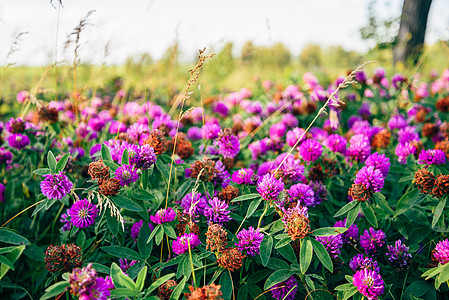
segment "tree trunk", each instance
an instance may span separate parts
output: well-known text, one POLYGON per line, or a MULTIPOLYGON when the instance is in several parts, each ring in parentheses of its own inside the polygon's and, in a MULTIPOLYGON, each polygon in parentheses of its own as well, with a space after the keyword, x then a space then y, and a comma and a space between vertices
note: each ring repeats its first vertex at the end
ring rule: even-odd
POLYGON ((412 59, 415 64, 419 59, 424 43, 426 29, 428 16, 432 0, 404 0, 399 31, 397 38, 397 43, 394 50, 394 63, 399 62, 406 62, 412 59))

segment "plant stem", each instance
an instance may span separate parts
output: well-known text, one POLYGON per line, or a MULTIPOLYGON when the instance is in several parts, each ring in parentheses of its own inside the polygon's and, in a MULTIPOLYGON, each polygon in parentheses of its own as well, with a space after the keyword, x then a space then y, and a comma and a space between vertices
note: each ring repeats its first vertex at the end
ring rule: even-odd
POLYGON ((258 227, 256 228, 260 228, 261 223, 262 219, 265 215, 268 209, 269 205, 268 206, 265 202, 265 208, 262 214, 259 219, 258 223, 258 227))
POLYGON ((192 277, 195 289, 197 287, 195 275, 193 261, 191 252, 190 241, 187 239, 189 253, 189 257, 191 266, 192 273, 192 277))
POLYGON ((3 227, 11 221, 29 209, 39 204, 45 200, 47 199, 43 199, 43 200, 37 202, 28 207, 17 214, 11 218, 1 226, 0 227, 1 228, 3 227))

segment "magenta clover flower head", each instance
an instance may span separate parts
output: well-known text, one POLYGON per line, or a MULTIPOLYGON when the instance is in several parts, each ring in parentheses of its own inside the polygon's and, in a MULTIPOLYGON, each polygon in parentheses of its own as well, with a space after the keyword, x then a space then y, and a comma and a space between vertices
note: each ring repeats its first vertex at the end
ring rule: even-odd
POLYGON ((253 184, 253 182, 251 178, 252 177, 254 173, 252 169, 246 168, 245 168, 237 171, 232 174, 232 181, 238 184, 253 184))
POLYGON ((288 131, 286 137, 286 141, 289 146, 292 147, 298 142, 298 145, 306 139, 306 135, 304 134, 305 130, 301 128, 296 127, 291 130, 288 131))
POLYGON ((413 145, 408 142, 404 143, 405 144, 400 143, 398 144, 395 150, 395 153, 398 157, 398 162, 402 164, 405 164, 409 155, 415 154, 416 150, 416 149, 413 145))
POLYGON ((221 224, 225 222, 229 222, 231 219, 229 215, 230 213, 228 204, 226 204, 226 202, 221 200, 216 197, 215 197, 208 201, 209 206, 207 206, 204 210, 204 215, 207 219, 208 223, 214 223, 221 224))
POLYGON ((7 164, 11 163, 12 159, 12 153, 4 148, 0 147, 0 164, 7 164))
POLYGON ((329 236, 317 236, 316 239, 318 241, 325 247, 331 257, 336 258, 341 253, 341 249, 343 245, 343 239, 341 234, 337 234, 339 235, 329 236))
POLYGON ((299 152, 303 159, 307 162, 313 162, 317 159, 322 155, 323 149, 321 145, 317 140, 311 139, 306 139, 299 147, 299 152))
MULTIPOLYGON (((343 239, 345 243, 353 243, 358 240, 358 232, 359 232, 358 228, 356 224, 352 224, 342 235, 343 235, 343 239)), ((345 218, 342 222, 342 220, 336 222, 334 226, 335 227, 346 227, 346 223, 347 219, 345 218)))
POLYGON ((17 134, 13 134, 8 137, 8 142, 10 147, 15 148, 19 150, 23 149, 25 147, 30 144, 30 140, 29 140, 28 136, 18 133, 17 134))
POLYGON ((372 227, 370 227, 369 230, 365 230, 363 234, 363 235, 360 236, 360 244, 363 249, 369 254, 372 254, 377 252, 379 248, 383 247, 385 244, 386 237, 385 233, 381 230, 377 230, 377 231, 372 227))
POLYGON ((61 226, 61 231, 69 231, 71 227, 72 222, 71 224, 70 213, 70 209, 67 209, 66 213, 62 213, 60 218, 60 222, 63 223, 62 228, 61 226))
POLYGON ((412 257, 409 253, 409 247, 407 247, 400 239, 396 241, 394 246, 387 245, 388 253, 387 251, 386 256, 390 257, 388 259, 393 266, 401 270, 402 270, 406 269, 409 265, 410 261, 412 257))
POLYGON ((150 216, 151 221, 156 224, 161 224, 173 221, 176 217, 176 212, 170 207, 166 208, 168 209, 162 209, 158 210, 154 216, 150 216))
POLYGON ((347 150, 347 143, 346 139, 342 136, 337 134, 332 134, 327 137, 327 138, 323 143, 323 145, 330 149, 331 151, 339 153, 345 155, 347 150))
POLYGON ((135 165, 137 169, 147 170, 155 163, 157 159, 153 148, 146 144, 139 147, 133 148, 134 152, 132 156, 130 151, 130 162, 135 165))
POLYGON ((320 204, 325 200, 327 199, 328 193, 325 185, 320 181, 309 181, 309 184, 314 192, 315 200, 315 205, 319 205, 320 204))
POLYGON ((366 269, 371 270, 373 270, 378 273, 380 272, 380 269, 377 262, 371 258, 367 257, 363 254, 357 254, 351 259, 349 263, 349 267, 355 272, 366 269))
POLYGON ((287 113, 282 116, 282 123, 286 126, 290 128, 296 127, 297 126, 299 122, 297 118, 292 114, 291 113, 287 113))
POLYGON ((365 135, 363 134, 357 134, 353 136, 352 136, 349 141, 350 145, 348 149, 347 154, 352 158, 357 161, 361 161, 365 160, 370 153, 371 151, 370 139, 365 135))
POLYGON ((380 153, 375 152, 368 157, 365 162, 366 166, 370 167, 371 166, 372 166, 381 171, 383 177, 387 177, 390 167, 390 159, 383 154, 378 154, 380 153))
POLYGON ((218 124, 214 123, 206 123, 202 128, 202 137, 208 139, 216 139, 219 135, 220 131, 220 127, 218 124))
POLYGON ((176 241, 173 241, 172 245, 172 249, 175 254, 179 255, 185 253, 189 251, 189 246, 190 244, 190 249, 192 249, 197 246, 201 243, 197 235, 193 233, 185 233, 184 235, 178 236, 176 241))
MULTIPOLYGON (((282 177, 284 181, 289 180, 294 183, 300 181, 305 178, 304 177, 303 175, 305 170, 305 166, 300 164, 300 160, 296 160, 293 155, 289 155, 282 165, 281 165, 279 169, 282 177)), ((285 157, 282 153, 281 155, 279 155, 275 162, 279 165, 285 157)), ((287 155, 287 153, 283 154, 287 155)))
POLYGON ((402 115, 394 115, 388 122, 388 127, 392 130, 397 129, 401 129, 407 126, 407 123, 405 119, 402 115))
POLYGON ((311 186, 302 183, 298 183, 298 184, 293 185, 287 190, 288 194, 289 195, 292 202, 296 202, 297 201, 301 206, 305 206, 309 207, 315 205, 315 199, 314 192, 311 186))
MULTIPOLYGON (((143 220, 141 220, 137 222, 133 224, 133 225, 131 228, 131 236, 134 241, 137 241, 139 234, 141 228, 143 224, 143 220)), ((149 225, 150 233, 154 228, 154 227, 151 223, 147 224, 149 225)))
POLYGON ((46 196, 49 199, 56 199, 60 200, 69 193, 73 186, 73 185, 69 180, 67 176, 61 172, 57 174, 50 174, 44 175, 44 180, 40 184, 42 194, 46 196))
POLYGON ((225 158, 233 158, 237 156, 240 151, 240 143, 238 138, 229 131, 222 131, 222 132, 219 137, 214 143, 214 144, 218 149, 218 153, 222 155, 225 158))
POLYGON ((295 297, 298 290, 297 286, 298 286, 297 282, 294 276, 293 275, 290 277, 285 281, 279 283, 273 286, 271 290, 272 297, 277 300, 292 300, 296 299, 295 297))
POLYGON ((185 195, 181 201, 181 207, 185 210, 183 211, 191 216, 195 215, 202 214, 204 210, 207 206, 207 201, 205 197, 204 197, 199 193, 195 193, 194 198, 192 194, 193 193, 187 193, 189 194, 185 195))
POLYGON ((123 165, 116 169, 115 174, 115 178, 119 180, 121 186, 129 185, 130 184, 138 180, 139 176, 132 166, 128 165, 123 165))
POLYGON ((228 116, 229 110, 228 106, 225 103, 221 102, 217 102, 213 108, 213 110, 214 112, 219 114, 223 118, 228 116))
POLYGON ((0 202, 4 202, 4 197, 5 189, 6 189, 4 185, 1 183, 0 184, 0 202))
POLYGON ((384 185, 385 179, 381 171, 382 170, 377 169, 373 166, 364 166, 363 168, 359 170, 354 181, 355 184, 362 184, 364 185, 366 189, 368 189, 374 193, 381 191, 384 185))
POLYGON ((425 150, 423 149, 419 156, 418 160, 418 164, 435 165, 445 164, 446 162, 446 157, 445 153, 441 150, 435 150, 431 149, 429 150, 425 150))
POLYGON ((89 227, 95 223, 95 220, 98 214, 98 210, 97 206, 91 203, 87 199, 83 199, 75 202, 72 206, 68 212, 71 218, 71 221, 73 225, 79 228, 84 228, 89 227))
POLYGON ((379 296, 383 294, 384 290, 384 282, 380 275, 376 271, 365 269, 363 269, 356 272, 353 278, 353 283, 357 288, 360 293, 365 296, 369 300, 377 300, 379 296))
POLYGON ((419 143, 420 139, 418 134, 415 130, 415 127, 411 126, 408 126, 403 128, 398 131, 398 141, 400 144, 404 144, 408 142, 414 141, 418 141, 419 143))
POLYGON ((237 235, 237 237, 239 241, 235 244, 240 251, 246 251, 247 254, 251 256, 259 255, 260 245, 264 237, 264 233, 260 233, 260 229, 255 229, 251 226, 247 229, 242 229, 237 235))
POLYGON ((120 258, 119 261, 120 265, 120 269, 124 272, 128 271, 130 267, 134 265, 140 261, 133 260, 129 261, 126 259, 124 259, 120 258))
POLYGON ((259 182, 257 188, 258 193, 261 195, 264 200, 274 204, 281 205, 283 204, 284 200, 278 200, 278 197, 281 192, 284 191, 284 182, 280 179, 276 179, 274 174, 265 174, 259 182))
POLYGON ((433 255, 436 260, 442 265, 443 265, 449 262, 449 242, 448 238, 437 243, 433 252, 433 255))

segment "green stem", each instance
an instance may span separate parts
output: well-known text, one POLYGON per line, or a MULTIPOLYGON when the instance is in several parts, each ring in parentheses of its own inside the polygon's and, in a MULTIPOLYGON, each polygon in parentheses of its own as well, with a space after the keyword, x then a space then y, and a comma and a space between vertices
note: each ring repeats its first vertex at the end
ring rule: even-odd
POLYGON ((212 266, 216 264, 217 264, 217 262, 213 262, 215 263, 212 263, 205 265, 201 267, 195 268, 194 271, 201 270, 199 269, 210 267, 208 266, 212 266))
POLYGON ((190 241, 188 240, 187 239, 188 245, 189 255, 191 267, 192 273, 192 277, 195 289, 197 287, 195 275, 193 261, 191 251, 190 241))
POLYGON ((260 226, 262 219, 265 215, 268 209, 269 205, 268 206, 265 202, 265 208, 262 214, 259 219, 258 223, 258 227, 256 228, 260 228, 260 226))

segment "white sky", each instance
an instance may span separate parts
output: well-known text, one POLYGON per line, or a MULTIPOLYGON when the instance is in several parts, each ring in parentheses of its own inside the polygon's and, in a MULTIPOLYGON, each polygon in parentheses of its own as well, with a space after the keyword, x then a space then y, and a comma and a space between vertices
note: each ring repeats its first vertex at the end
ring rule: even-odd
MULTIPOLYGON (((80 52, 82 60, 101 64, 104 60, 104 47, 108 42, 110 54, 105 61, 110 64, 123 63, 128 56, 147 52, 156 60, 176 38, 186 60, 193 58, 197 50, 206 46, 211 51, 219 51, 227 41, 233 41, 237 52, 246 40, 251 40, 257 45, 271 45, 279 41, 289 47, 293 54, 297 55, 306 44, 311 42, 323 45, 341 45, 348 49, 364 51, 371 46, 360 38, 359 29, 367 24, 368 5, 369 0, 195 0, 63 0, 64 7, 60 10, 60 19, 58 47, 58 60, 72 60, 72 50, 64 56, 62 48, 67 36, 90 9, 97 11, 88 19, 92 26, 87 27, 81 34, 83 46, 80 52)), ((56 38, 57 10, 50 5, 50 0, 0 0, 0 65, 10 62, 35 65, 46 64, 53 60, 56 38), (29 32, 21 40, 19 49, 6 61, 6 56, 16 35, 24 31, 29 32)), ((449 39, 449 0, 433 0, 429 18, 426 40, 431 43, 439 39, 449 39)), ((380 0, 379 11, 381 16, 400 16, 402 0, 380 0)))

